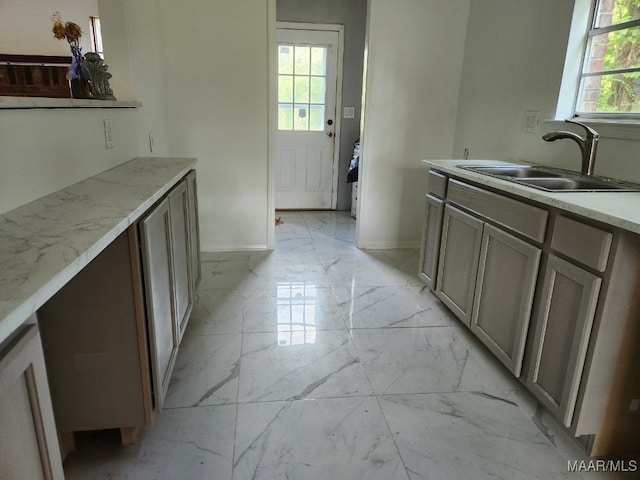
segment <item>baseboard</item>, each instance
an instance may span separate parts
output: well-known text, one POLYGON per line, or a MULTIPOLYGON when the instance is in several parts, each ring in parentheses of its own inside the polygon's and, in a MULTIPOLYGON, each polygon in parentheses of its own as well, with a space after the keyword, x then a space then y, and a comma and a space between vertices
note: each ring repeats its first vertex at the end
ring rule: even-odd
POLYGON ((365 250, 377 250, 400 249, 413 249, 420 248, 420 241, 406 241, 404 242, 366 242, 363 248, 365 250))

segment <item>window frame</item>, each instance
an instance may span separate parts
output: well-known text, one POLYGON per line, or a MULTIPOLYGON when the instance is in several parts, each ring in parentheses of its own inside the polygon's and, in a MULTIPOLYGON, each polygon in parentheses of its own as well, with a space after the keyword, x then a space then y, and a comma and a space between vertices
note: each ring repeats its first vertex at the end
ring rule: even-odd
MULTIPOLYGON (((584 112, 578 110, 579 103, 582 95, 583 81, 586 78, 603 74, 635 72, 640 72, 640 66, 632 68, 605 70, 594 72, 587 72, 588 54, 589 54, 591 38, 595 36, 627 29, 631 27, 640 27, 640 19, 619 23, 602 27, 596 27, 597 14, 600 3, 604 0, 589 0, 589 10, 587 20, 581 47, 582 53, 577 74, 577 80, 571 108, 571 117, 585 119, 608 121, 625 121, 640 122, 640 111, 634 112, 584 112)), ((576 11, 579 15, 580 2, 576 2, 574 17, 572 24, 572 30, 576 25, 576 11)), ((571 53, 568 48, 567 57, 571 53)))

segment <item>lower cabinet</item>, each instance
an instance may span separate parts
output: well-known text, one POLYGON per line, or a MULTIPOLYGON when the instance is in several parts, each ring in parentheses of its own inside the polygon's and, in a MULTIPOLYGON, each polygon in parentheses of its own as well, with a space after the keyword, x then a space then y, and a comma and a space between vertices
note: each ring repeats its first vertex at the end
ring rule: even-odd
POLYGON ((188 191, 188 210, 189 226, 190 248, 191 272, 192 288, 194 293, 198 287, 201 277, 200 248, 199 221, 198 216, 197 183, 196 172, 192 171, 186 176, 186 180, 188 191))
POLYGON ((516 376, 520 376, 526 341, 526 333, 532 308, 541 253, 539 248, 448 204, 444 213, 436 294, 516 376))
POLYGON ((191 248, 190 233, 190 200, 187 181, 183 181, 168 196, 170 215, 171 234, 170 238, 171 246, 170 252, 172 260, 171 264, 173 281, 174 313, 178 331, 178 343, 180 342, 186 328, 193 306, 193 288, 192 271, 193 267, 190 256, 191 248))
POLYGON ((193 305, 193 289, 191 253, 189 193, 186 180, 172 190, 166 198, 149 212, 139 223, 139 228, 143 274, 146 296, 146 304, 151 353, 153 387, 156 406, 161 409, 168 388, 179 345, 185 330, 193 305))
POLYGON ((420 277, 449 308, 529 390, 533 396, 596 456, 637 454, 640 443, 640 420, 638 405, 640 394, 637 372, 640 367, 640 308, 637 300, 640 296, 640 235, 576 215, 564 209, 540 205, 525 198, 513 196, 432 171, 429 175, 429 190, 436 193, 428 195, 420 261, 420 277))
POLYGON ((422 240, 419 275, 426 285, 435 290, 436 285, 438 258, 438 254, 440 242, 442 219, 444 207, 443 201, 431 195, 427 195, 426 200, 425 215, 422 240))
POLYGON ((461 321, 468 325, 470 321, 481 242, 483 225, 483 221, 450 205, 445 205, 438 266, 437 284, 435 293, 453 312, 461 321))
POLYGON ((130 441, 128 435, 137 428, 152 425, 153 412, 162 408, 180 343, 193 306, 194 285, 192 255, 197 254, 193 246, 199 243, 192 236, 197 227, 188 181, 181 181, 155 206, 111 243, 91 262, 39 309, 38 316, 58 433, 66 434, 78 431, 120 428, 124 441, 130 441))
POLYGON ((536 321, 531 364, 527 378, 527 384, 535 397, 560 419, 568 428, 571 424, 584 365, 600 290, 601 279, 593 274, 551 254, 547 261, 536 321))
POLYGON ((59 448, 39 333, 36 325, 33 324, 25 327, 0 350, 0 424, 3 428, 0 432, 0 477, 4 480, 45 479, 60 480, 64 478, 61 455, 59 448))
POLYGON ((145 288, 146 307, 148 322, 149 343, 151 351, 152 374, 155 403, 158 408, 162 408, 163 402, 168 388, 173 367, 177 356, 179 341, 179 333, 175 313, 175 306, 172 265, 171 226, 171 219, 168 198, 157 205, 139 224, 145 288))
POLYGON ((520 376, 525 347, 527 331, 533 303, 541 252, 540 248, 530 244, 491 225, 485 224, 483 232, 470 328, 476 335, 507 367, 516 376, 520 376))

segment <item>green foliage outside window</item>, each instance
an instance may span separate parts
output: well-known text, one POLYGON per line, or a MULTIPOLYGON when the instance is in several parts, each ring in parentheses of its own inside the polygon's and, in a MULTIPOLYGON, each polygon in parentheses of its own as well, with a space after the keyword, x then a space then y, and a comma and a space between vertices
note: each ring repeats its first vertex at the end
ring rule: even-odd
MULTIPOLYGON (((597 103, 597 112, 640 112, 640 71, 617 73, 605 74, 601 77, 600 92, 597 103)), ((605 72, 623 69, 640 68, 640 26, 633 26, 625 29, 613 31, 602 35, 608 37, 605 41, 606 47, 601 70, 605 72)), ((616 0, 611 19, 613 25, 639 19, 640 15, 640 0, 616 0)), ((595 36, 592 41, 597 41, 595 36)))

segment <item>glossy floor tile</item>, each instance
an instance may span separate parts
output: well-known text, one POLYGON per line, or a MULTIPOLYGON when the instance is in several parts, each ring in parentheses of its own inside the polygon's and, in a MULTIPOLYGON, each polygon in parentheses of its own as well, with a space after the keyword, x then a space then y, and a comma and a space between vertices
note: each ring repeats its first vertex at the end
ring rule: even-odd
POLYGON ((242 480, 249 479, 486 480, 627 479, 633 475, 568 472, 568 462, 587 459, 575 442, 417 278, 418 249, 363 251, 354 247, 355 221, 345 212, 277 212, 282 222, 276 229, 276 249, 270 252, 205 252, 202 256, 202 278, 190 322, 181 345, 163 411, 155 416, 153 427, 142 433, 133 447, 119 447, 117 437, 87 441, 64 462, 68 479, 189 479, 242 480))

